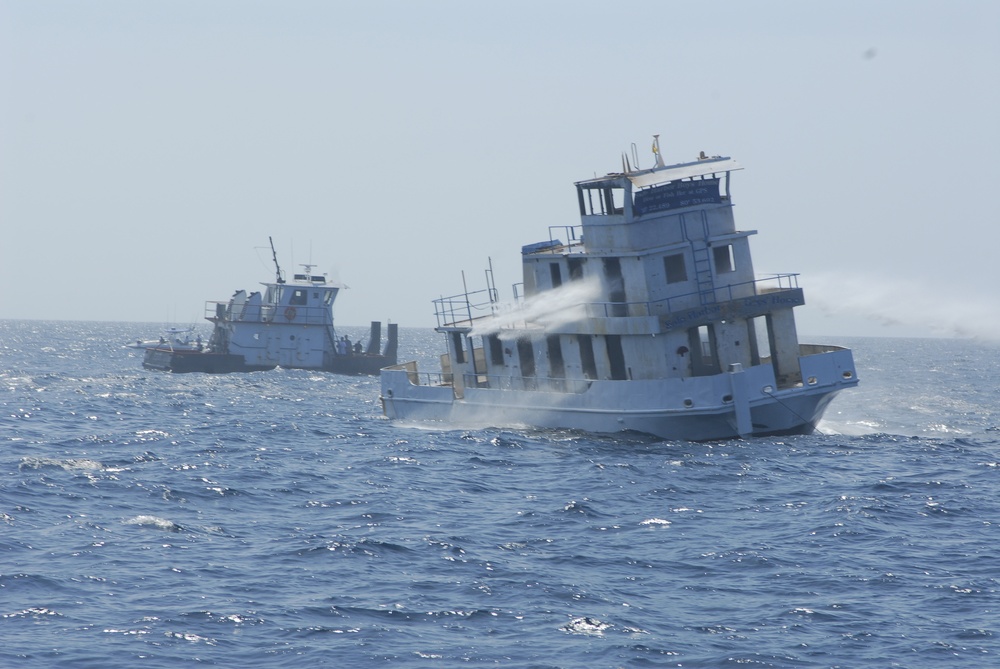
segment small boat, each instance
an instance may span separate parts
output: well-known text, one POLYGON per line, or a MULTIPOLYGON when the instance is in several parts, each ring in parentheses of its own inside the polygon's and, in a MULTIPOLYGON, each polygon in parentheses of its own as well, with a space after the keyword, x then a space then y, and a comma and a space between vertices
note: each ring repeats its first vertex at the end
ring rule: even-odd
POLYGON ((238 290, 228 301, 211 301, 206 304, 205 318, 214 325, 207 347, 182 348, 169 346, 146 347, 143 367, 162 371, 220 373, 270 370, 277 367, 311 369, 343 374, 361 374, 376 375, 382 367, 397 364, 397 324, 388 323, 388 342, 381 352, 381 322, 372 322, 367 346, 351 342, 346 335, 338 337, 334 328, 333 305, 342 286, 328 281, 325 275, 313 274, 313 265, 303 265, 303 273, 294 274, 291 281, 286 281, 277 260, 272 241, 271 247, 277 276, 273 282, 263 282, 264 292, 238 290))
POLYGON ((438 332, 444 335, 446 347, 439 371, 424 373, 411 361, 381 371, 381 399, 385 415, 392 420, 480 426, 562 428, 602 433, 633 431, 671 440, 706 440, 812 432, 835 395, 858 384, 852 352, 841 346, 799 343, 793 309, 805 303, 797 274, 755 276, 748 239, 757 232, 736 229, 730 181, 741 166, 729 157, 700 155, 696 161, 664 165, 654 136, 654 168, 638 170, 636 155, 623 155, 623 171, 575 183, 581 219, 577 226, 550 226, 547 240, 522 247, 523 282, 515 285, 512 303, 498 300, 491 263, 486 272, 486 289, 434 300, 438 332))
POLYGON ((126 345, 130 348, 139 349, 163 348, 175 350, 202 350, 204 346, 200 334, 195 334, 193 327, 183 329, 175 327, 171 327, 164 330, 160 338, 152 340, 138 340, 134 343, 126 345))

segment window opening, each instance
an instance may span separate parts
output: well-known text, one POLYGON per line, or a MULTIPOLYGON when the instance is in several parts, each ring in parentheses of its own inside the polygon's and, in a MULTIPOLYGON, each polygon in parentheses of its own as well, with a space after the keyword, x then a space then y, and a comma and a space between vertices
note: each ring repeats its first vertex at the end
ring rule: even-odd
POLYGON ((552 287, 555 288, 559 287, 562 283, 560 267, 558 263, 550 263, 549 266, 550 271, 551 283, 552 287))
POLYGON ((624 213, 625 190, 619 187, 604 186, 593 188, 582 188, 578 190, 581 215, 603 215, 620 214, 624 213))
POLYGON ((664 264, 666 276, 666 281, 668 284, 686 282, 688 279, 686 269, 685 258, 684 254, 675 254, 664 257, 664 264))
POLYGON ((517 348, 521 370, 522 377, 531 377, 535 376, 535 364, 532 344, 529 339, 523 338, 517 340, 517 348))
POLYGON ((768 331, 767 320, 763 315, 749 319, 748 333, 751 343, 751 358, 752 364, 756 365, 768 360, 771 356, 770 343, 770 339, 768 331))
POLYGON ((504 365, 504 356, 502 343, 496 334, 491 334, 486 337, 491 357, 491 361, 493 365, 504 365))
POLYGON ((465 364, 465 354, 463 346, 462 333, 457 331, 451 332, 453 343, 453 347, 455 351, 455 364, 465 364))
POLYGON ((625 305, 626 299, 626 295, 619 257, 603 258, 604 268, 609 290, 609 301, 613 303, 611 316, 624 316, 628 313, 625 305))
POLYGON ((555 378, 565 378, 565 368, 560 339, 559 335, 547 335, 546 341, 550 370, 550 377, 555 378))
POLYGON ((576 335, 579 346, 582 367, 584 378, 593 380, 598 378, 592 338, 590 335, 576 335))
POLYGON ((707 325, 703 325, 696 328, 692 328, 688 331, 691 354, 692 375, 697 376, 702 376, 720 372, 718 358, 716 354, 717 348, 714 329, 707 325))
POLYGON ((611 368, 611 378, 614 380, 627 380, 625 362, 620 335, 606 335, 605 338, 606 347, 611 368))
POLYGON ((715 265, 715 269, 717 274, 729 273, 735 271, 735 261, 733 253, 733 248, 731 244, 713 247, 713 252, 715 265))

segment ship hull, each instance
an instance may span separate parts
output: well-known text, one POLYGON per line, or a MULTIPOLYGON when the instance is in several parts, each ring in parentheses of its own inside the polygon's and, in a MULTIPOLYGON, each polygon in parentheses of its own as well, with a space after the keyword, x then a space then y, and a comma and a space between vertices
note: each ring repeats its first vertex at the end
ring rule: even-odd
MULTIPOLYGON (((147 349, 144 358, 143 367, 147 369, 180 373, 209 373, 213 374, 263 371, 274 370, 279 365, 248 364, 243 355, 192 351, 179 351, 160 349, 147 349)), ((320 371, 346 375, 377 375, 383 367, 393 364, 395 360, 382 355, 355 355, 333 358, 323 365, 303 367, 284 366, 288 368, 313 369, 320 371)))
POLYGON ((837 392, 858 383, 852 374, 845 376, 841 370, 853 368, 851 351, 841 351, 803 358, 804 366, 810 370, 814 383, 776 390, 773 371, 767 364, 744 371, 694 378, 639 381, 594 381, 576 386, 578 392, 555 392, 547 390, 484 388, 464 388, 458 398, 452 385, 416 385, 412 371, 393 367, 382 371, 382 400, 384 412, 391 419, 416 422, 432 421, 466 427, 530 427, 572 429, 598 433, 639 432, 670 440, 704 441, 740 437, 811 433, 837 392))

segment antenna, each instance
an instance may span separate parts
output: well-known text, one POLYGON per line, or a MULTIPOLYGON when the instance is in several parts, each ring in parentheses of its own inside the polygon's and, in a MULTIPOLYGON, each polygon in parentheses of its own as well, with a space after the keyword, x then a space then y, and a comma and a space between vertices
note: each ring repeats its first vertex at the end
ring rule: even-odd
POLYGON ((653 142, 652 151, 655 157, 655 167, 665 167, 662 157, 660 153, 659 138, 659 134, 653 134, 654 141, 653 142))
POLYGON ((272 252, 272 256, 276 269, 276 282, 282 285, 285 281, 282 275, 282 272, 278 263, 274 246, 273 240, 269 235, 269 240, 272 252))
MULTIPOLYGON (((492 258, 488 256, 488 268, 486 271, 486 278, 490 303, 494 305, 499 301, 495 283, 494 272, 492 264, 492 258)), ((494 310, 495 312, 495 305, 494 310)))

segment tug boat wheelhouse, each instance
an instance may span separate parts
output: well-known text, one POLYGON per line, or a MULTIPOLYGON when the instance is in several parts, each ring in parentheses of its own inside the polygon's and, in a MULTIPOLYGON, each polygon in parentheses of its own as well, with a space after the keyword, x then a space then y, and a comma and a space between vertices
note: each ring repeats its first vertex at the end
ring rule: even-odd
POLYGON ((500 426, 516 425, 610 433, 631 430, 669 439, 703 440, 812 432, 835 394, 858 383, 851 351, 834 345, 799 344, 792 308, 805 304, 796 274, 755 277, 747 232, 736 230, 730 188, 732 173, 743 168, 729 157, 701 157, 693 162, 665 166, 654 141, 655 168, 632 170, 623 158, 624 171, 576 183, 581 225, 549 227, 549 240, 522 247, 523 283, 515 286, 513 306, 504 306, 497 298, 491 267, 486 273, 487 289, 434 300, 438 330, 448 342, 439 373, 422 373, 412 361, 381 371, 381 401, 389 419, 500 426))
POLYGON ((333 304, 342 286, 327 282, 326 276, 312 274, 312 265, 303 265, 304 273, 293 275, 292 281, 286 283, 271 244, 277 273, 275 281, 262 283, 265 292, 238 290, 228 302, 211 301, 206 304, 205 318, 214 325, 207 347, 190 350, 164 346, 147 348, 143 364, 144 368, 178 372, 199 372, 218 373, 269 370, 276 367, 312 369, 344 374, 378 374, 380 367, 397 364, 397 325, 390 322, 385 350, 381 353, 381 322, 372 322, 367 348, 359 342, 353 343, 345 336, 338 338, 334 329, 333 304))

